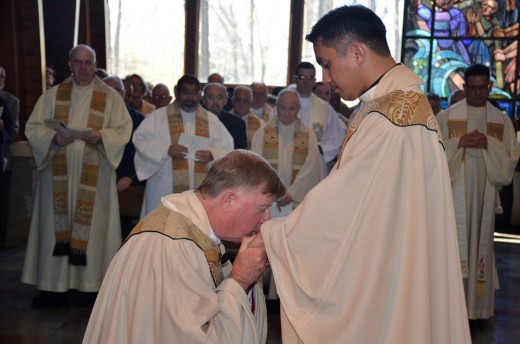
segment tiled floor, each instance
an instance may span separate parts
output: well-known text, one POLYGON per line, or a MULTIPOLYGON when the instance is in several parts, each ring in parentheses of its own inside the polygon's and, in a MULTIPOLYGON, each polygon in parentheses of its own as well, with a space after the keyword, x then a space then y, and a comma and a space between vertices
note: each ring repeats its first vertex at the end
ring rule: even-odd
MULTIPOLYGON (((40 294, 33 286, 26 285, 19 283, 24 254, 24 249, 19 247, 0 250, 0 343, 4 344, 33 343, 46 343, 59 344, 80 343, 88 320, 91 308, 91 296, 75 292, 69 292, 61 303, 61 307, 34 307, 31 300, 40 294)), ((511 344, 520 342, 520 245, 507 243, 496 243, 495 248, 501 288, 496 294, 495 318, 488 320, 470 323, 473 342, 477 344, 498 343, 511 344)), ((281 343, 280 336, 279 314, 276 304, 269 303, 269 326, 268 343, 281 343)))

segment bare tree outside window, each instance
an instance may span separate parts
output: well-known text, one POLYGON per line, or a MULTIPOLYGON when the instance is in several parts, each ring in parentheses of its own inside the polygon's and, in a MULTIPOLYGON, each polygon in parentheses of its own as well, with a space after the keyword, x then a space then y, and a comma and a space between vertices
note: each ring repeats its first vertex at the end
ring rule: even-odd
MULTIPOLYGON (((217 72, 224 76, 227 84, 248 84, 254 81, 262 81, 270 85, 285 85, 287 78, 287 68, 289 40, 290 8, 291 0, 251 0, 247 1, 225 0, 200 0, 198 71, 198 78, 204 82, 209 74, 217 72)), ((122 77, 134 73, 142 75, 146 81, 155 84, 161 82, 171 87, 184 74, 185 0, 153 0, 146 2, 115 0, 107 0, 108 24, 108 46, 107 69, 109 73, 122 77)), ((361 4, 371 8, 381 17, 387 26, 389 44, 393 56, 399 60, 403 17, 404 0, 388 1, 364 0, 351 1, 345 0, 306 0, 303 21, 304 28, 303 35, 309 33, 312 26, 321 17, 335 7, 345 4, 361 4)), ((302 59, 315 63, 315 59, 312 45, 304 40, 302 48, 302 59)), ((321 69, 317 65, 317 78, 321 80, 321 69)))
POLYGON ((244 1, 222 0, 201 0, 200 23, 199 61, 198 76, 201 80, 205 80, 210 73, 217 72, 224 76, 226 83, 236 83, 247 84, 253 81, 262 81, 268 84, 284 84, 286 79, 286 70, 288 55, 288 41, 290 0, 256 0, 244 1))
POLYGON ((108 21, 107 25, 108 39, 107 71, 112 75, 123 77, 135 73, 140 74, 146 81, 153 84, 164 83, 171 89, 177 80, 183 75, 184 61, 184 47, 185 9, 183 0, 156 0, 144 2, 138 1, 108 0, 107 11, 108 21))

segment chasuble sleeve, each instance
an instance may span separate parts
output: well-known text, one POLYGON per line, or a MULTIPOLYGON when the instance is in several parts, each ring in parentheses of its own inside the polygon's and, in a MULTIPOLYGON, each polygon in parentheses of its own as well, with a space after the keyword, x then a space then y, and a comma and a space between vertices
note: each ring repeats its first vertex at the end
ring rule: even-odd
POLYGON ((102 144, 104 153, 112 168, 115 170, 119 164, 122 158, 125 146, 131 138, 132 126, 132 120, 120 95, 111 89, 107 89, 108 98, 103 127, 100 131, 102 139, 102 144))
POLYGON ((332 160, 338 155, 344 141, 346 134, 347 129, 345 124, 341 121, 336 112, 330 105, 327 108, 328 111, 327 126, 320 145, 322 149, 325 162, 329 162, 332 160))
POLYGON ((44 169, 51 163, 53 154, 51 147, 53 139, 56 134, 55 130, 46 127, 44 123, 45 119, 53 118, 54 98, 57 88, 54 87, 41 96, 38 100, 26 124, 25 130, 25 134, 30 143, 37 168, 40 171, 44 169))
POLYGON ((512 124, 508 118, 504 118, 504 128, 502 141, 501 141, 494 137, 488 136, 488 148, 482 151, 486 167, 488 178, 491 184, 495 186, 501 186, 508 185, 511 183, 514 171, 520 156, 520 146, 516 137, 516 133, 512 124))
POLYGON ((134 161, 137 175, 139 180, 146 180, 156 173, 166 163, 171 162, 171 158, 168 154, 168 150, 171 144, 168 121, 167 122, 166 106, 150 113, 141 123, 134 133, 132 138, 136 151, 134 161))

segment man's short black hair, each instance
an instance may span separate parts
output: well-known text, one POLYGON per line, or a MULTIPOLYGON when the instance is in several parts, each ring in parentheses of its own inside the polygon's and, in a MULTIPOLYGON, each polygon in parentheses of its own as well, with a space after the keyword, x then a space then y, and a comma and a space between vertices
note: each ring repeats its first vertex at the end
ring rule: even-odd
POLYGON ((316 44, 320 39, 324 45, 335 49, 340 56, 344 56, 348 48, 352 42, 357 41, 364 44, 377 54, 385 57, 390 55, 390 51, 386 39, 386 29, 381 19, 371 10, 366 7, 359 5, 353 5, 349 6, 343 6, 333 9, 319 20, 313 27, 310 33, 306 36, 306 40, 316 44))
POLYGON ((316 90, 317 86, 327 85, 323 82, 321 81, 318 82, 316 82, 313 87, 312 90, 314 92, 316 90))
POLYGON ((300 69, 312 69, 315 73, 316 71, 316 70, 315 66, 311 63, 306 61, 301 61, 297 66, 295 70, 295 75, 298 75, 300 69))
POLYGON ((488 80, 490 80, 490 71, 488 67, 482 64, 475 64, 470 66, 465 70, 464 79, 466 83, 468 79, 471 76, 483 76, 487 77, 488 80))
POLYGON ((201 90, 200 82, 199 81, 194 75, 188 74, 184 74, 178 81, 176 87, 177 91, 180 92, 183 85, 188 85, 188 84, 197 86, 198 90, 201 90))
POLYGON ((428 99, 432 99, 435 100, 440 101, 440 96, 434 92, 428 92, 426 95, 428 99))

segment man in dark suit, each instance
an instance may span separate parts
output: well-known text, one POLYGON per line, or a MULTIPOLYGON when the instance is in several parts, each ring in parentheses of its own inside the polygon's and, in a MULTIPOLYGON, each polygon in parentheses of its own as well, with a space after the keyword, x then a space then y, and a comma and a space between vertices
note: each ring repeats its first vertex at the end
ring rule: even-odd
POLYGON ((207 110, 212 112, 219 117, 220 121, 222 122, 234 139, 234 149, 247 149, 247 142, 245 122, 237 116, 229 113, 223 110, 227 100, 227 94, 226 89, 222 84, 216 83, 209 83, 204 87, 203 92, 202 104, 207 110))

